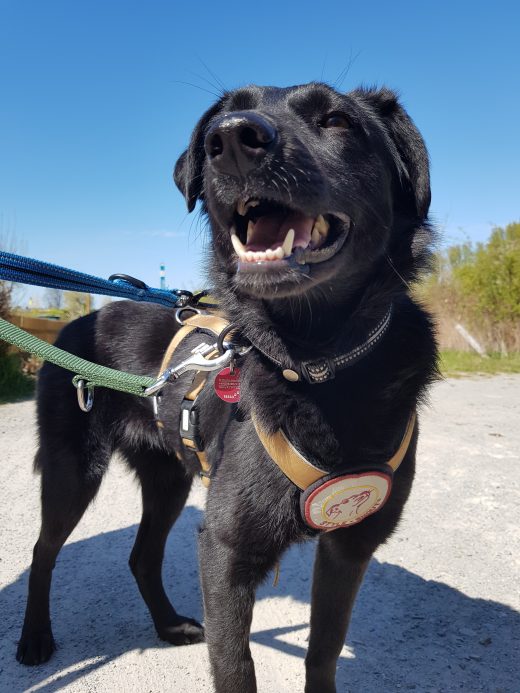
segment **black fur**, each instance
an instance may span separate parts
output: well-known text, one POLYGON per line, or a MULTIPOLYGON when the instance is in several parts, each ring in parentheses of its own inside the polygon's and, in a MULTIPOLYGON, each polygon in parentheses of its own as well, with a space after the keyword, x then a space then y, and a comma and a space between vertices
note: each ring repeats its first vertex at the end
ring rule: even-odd
MULTIPOLYGON (((282 427, 297 447, 323 469, 385 462, 397 448, 411 410, 416 408, 436 374, 436 350, 430 317, 410 298, 407 287, 427 264, 432 232, 427 220, 430 197, 427 153, 421 137, 391 91, 360 89, 343 96, 322 83, 285 89, 248 87, 227 94, 203 116, 175 169, 175 178, 191 210, 200 198, 212 232, 209 270, 214 294, 242 334, 258 346, 241 363, 242 394, 239 415, 206 387, 200 402, 202 435, 215 470, 208 497, 206 518, 200 534, 200 558, 205 610, 205 630, 217 692, 255 692, 256 686, 248 640, 255 590, 289 545, 317 535, 301 521, 298 491, 264 452, 249 417, 252 409, 269 432, 282 427), (268 271, 238 271, 228 232, 238 199, 263 197, 288 204, 310 216, 325 213, 348 214, 353 223, 345 244, 331 259, 302 269, 291 265, 268 271), (392 303, 394 307, 390 329, 372 352, 325 384, 289 383, 259 349, 296 361, 334 353, 338 344, 354 346, 364 340, 392 303), (247 170, 223 171, 205 146, 227 117, 237 111, 264 119, 277 133, 277 140, 248 155, 257 157, 247 170), (325 127, 323 119, 330 113, 341 113, 347 127, 325 127)), ((179 405, 192 376, 187 375, 165 389, 160 408, 166 427, 161 435, 156 428, 150 401, 106 390, 96 391, 94 408, 87 416, 77 408, 69 374, 48 364, 42 369, 39 387, 40 448, 35 462, 42 473, 43 522, 32 565, 27 612, 17 659, 31 665, 47 660, 53 649, 48 603, 51 573, 57 553, 97 491, 111 454, 118 449, 135 470, 143 487, 143 518, 129 563, 161 637, 176 644, 198 642, 203 636, 200 625, 174 612, 163 590, 160 574, 165 539, 185 501, 197 464, 182 450, 178 433, 179 405)), ((356 526, 321 535, 315 564, 306 693, 333 692, 336 662, 343 644, 354 599, 372 552, 394 532, 413 481, 417 430, 395 479, 391 497, 382 509, 356 526)), ((57 344, 94 361, 129 372, 155 375, 176 326, 171 310, 126 302, 111 305, 66 327, 57 344)), ((190 338, 183 353, 198 340, 190 338)))

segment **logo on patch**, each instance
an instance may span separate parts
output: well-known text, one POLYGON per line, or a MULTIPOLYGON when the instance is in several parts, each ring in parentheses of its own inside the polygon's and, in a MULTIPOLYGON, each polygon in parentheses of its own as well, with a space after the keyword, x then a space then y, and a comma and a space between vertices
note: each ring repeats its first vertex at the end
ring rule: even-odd
POLYGON ((328 530, 350 526, 359 522, 382 507, 390 494, 391 486, 391 475, 384 472, 371 471, 357 474, 346 474, 326 479, 309 490, 304 500, 304 514, 307 524, 315 529, 328 530))

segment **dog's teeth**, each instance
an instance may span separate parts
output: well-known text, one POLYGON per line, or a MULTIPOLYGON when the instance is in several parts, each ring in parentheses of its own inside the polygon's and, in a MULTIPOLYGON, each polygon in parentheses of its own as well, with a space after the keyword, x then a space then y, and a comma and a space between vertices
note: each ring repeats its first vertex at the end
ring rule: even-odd
POLYGON ((245 253, 245 257, 247 261, 252 262, 254 261, 254 257, 255 253, 252 251, 248 251, 245 253))
POLYGON ((261 203, 257 200, 249 200, 245 205, 245 209, 247 212, 247 209, 258 206, 261 203))
POLYGON ((269 248, 265 252, 266 256, 268 260, 272 260, 275 259, 275 251, 269 248))
POLYGON ((294 229, 289 229, 287 233, 284 241, 282 245, 283 252, 283 256, 290 256, 292 252, 292 249, 295 236, 295 232, 294 229))
POLYGON ((328 234, 329 226, 330 226, 326 219, 320 214, 316 219, 314 223, 311 235, 311 240, 309 245, 315 249, 322 245, 326 238, 328 234))
POLYGON ((274 259, 283 259, 284 255, 284 250, 282 246, 281 246, 277 248, 277 249, 273 251, 274 255, 274 259))
POLYGON ((254 231, 254 223, 250 220, 248 223, 247 231, 246 244, 249 244, 254 231))
POLYGON ((231 234, 231 241, 234 249, 236 253, 239 257, 242 257, 246 252, 244 245, 242 243, 234 231, 231 234))
POLYGON ((324 215, 319 215, 316 219, 314 223, 314 227, 313 228, 317 230, 320 235, 325 236, 328 234, 329 226, 329 222, 322 216, 324 215))

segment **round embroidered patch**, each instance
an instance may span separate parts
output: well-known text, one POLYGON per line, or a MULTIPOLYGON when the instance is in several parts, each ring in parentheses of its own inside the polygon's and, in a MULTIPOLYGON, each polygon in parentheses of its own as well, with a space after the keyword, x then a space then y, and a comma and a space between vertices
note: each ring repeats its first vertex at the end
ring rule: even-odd
POLYGON ((343 474, 325 477, 308 488, 302 498, 302 509, 305 520, 310 527, 322 530, 330 530, 342 527, 346 527, 356 524, 381 508, 386 501, 391 491, 392 479, 391 473, 383 471, 367 471, 355 474, 343 474))

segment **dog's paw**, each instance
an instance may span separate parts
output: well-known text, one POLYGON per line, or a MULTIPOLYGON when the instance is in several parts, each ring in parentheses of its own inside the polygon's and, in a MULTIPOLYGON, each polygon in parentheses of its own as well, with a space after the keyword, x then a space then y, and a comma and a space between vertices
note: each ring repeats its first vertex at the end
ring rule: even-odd
POLYGON ((56 648, 55 642, 51 630, 49 629, 35 633, 23 634, 18 644, 16 658, 21 663, 27 665, 38 665, 47 662, 56 648))
POLYGON ((182 645, 186 645, 204 642, 204 630, 201 624, 195 620, 190 618, 178 615, 176 621, 168 625, 157 627, 157 631, 160 638, 165 641, 177 646, 182 645))

